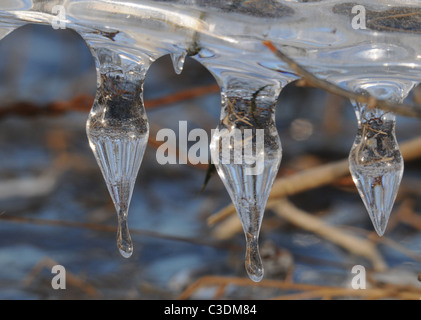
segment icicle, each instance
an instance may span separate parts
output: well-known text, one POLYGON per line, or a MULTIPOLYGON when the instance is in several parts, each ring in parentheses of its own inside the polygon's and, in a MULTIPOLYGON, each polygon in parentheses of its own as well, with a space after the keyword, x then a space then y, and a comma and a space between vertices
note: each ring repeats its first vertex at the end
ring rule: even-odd
MULTIPOLYGON (((395 117, 393 113, 370 107, 366 104, 353 102, 358 121, 358 132, 349 156, 350 171, 357 188, 371 219, 375 229, 380 237, 384 234, 391 211, 397 194, 403 173, 404 165, 402 156, 395 135, 395 117)), ((373 96, 380 99, 387 99, 396 102, 402 102, 405 95, 395 86, 381 85, 380 83, 372 86, 368 85, 364 88, 373 96)))
POLYGON ((377 233, 380 237, 384 234, 387 224, 399 187, 403 173, 404 166, 402 156, 397 143, 395 135, 395 118, 393 114, 384 112, 378 109, 370 109, 365 105, 354 103, 355 108, 359 122, 359 127, 357 136, 349 156, 350 170, 354 181, 365 205, 377 233))
POLYGON ((175 73, 177 74, 181 74, 183 70, 185 59, 187 55, 187 51, 183 51, 181 52, 177 52, 171 53, 171 57, 175 73))
POLYGON ((245 267, 250 278, 257 282, 261 280, 264 272, 258 246, 259 233, 266 203, 280 164, 282 154, 280 141, 275 124, 274 112, 277 98, 280 91, 279 83, 273 84, 254 82, 245 80, 231 79, 227 85, 222 89, 222 103, 221 120, 213 135, 210 148, 213 162, 235 206, 242 223, 246 239, 246 246, 245 267))
POLYGON ((123 257, 127 258, 132 255, 133 247, 127 223, 128 211, 137 174, 143 157, 149 134, 149 126, 144 108, 142 95, 143 83, 147 68, 144 64, 129 60, 108 49, 93 49, 97 64, 98 74, 98 85, 96 98, 87 122, 87 133, 91 147, 105 179, 108 189, 117 211, 118 217, 117 245, 123 257))

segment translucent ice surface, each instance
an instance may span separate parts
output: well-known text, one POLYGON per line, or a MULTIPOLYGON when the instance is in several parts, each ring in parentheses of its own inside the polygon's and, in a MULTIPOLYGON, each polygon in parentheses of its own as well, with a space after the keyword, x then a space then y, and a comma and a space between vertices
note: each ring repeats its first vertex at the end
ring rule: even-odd
MULTIPOLYGON (((358 121, 358 132, 349 156, 350 172, 371 219, 375 229, 380 237, 384 234, 399 188, 404 168, 403 160, 395 134, 395 117, 392 113, 377 109, 375 106, 353 102, 358 121)), ((369 93, 376 98, 397 102, 401 102, 415 83, 384 81, 372 82, 368 81, 354 82, 354 88, 364 93, 369 93)))
POLYGON ((105 180, 112 199, 116 208, 118 217, 117 246, 124 257, 130 257, 133 251, 133 246, 128 229, 127 220, 129 206, 134 186, 149 136, 149 128, 143 104, 142 91, 143 82, 146 71, 144 65, 122 58, 119 54, 107 49, 94 50, 97 61, 99 80, 99 85, 96 99, 87 123, 87 132, 90 144, 105 180))
POLYGON ((234 204, 241 221, 244 230, 246 241, 246 258, 245 264, 248 274, 253 281, 260 281, 263 276, 263 267, 258 248, 258 239, 266 203, 280 164, 282 155, 281 142, 274 122, 274 112, 276 101, 280 91, 280 87, 270 83, 265 84, 256 80, 253 84, 248 81, 248 87, 255 85, 254 90, 250 92, 244 84, 244 80, 228 77, 228 83, 223 87, 221 119, 217 129, 212 137, 211 148, 212 159, 221 178, 234 204))

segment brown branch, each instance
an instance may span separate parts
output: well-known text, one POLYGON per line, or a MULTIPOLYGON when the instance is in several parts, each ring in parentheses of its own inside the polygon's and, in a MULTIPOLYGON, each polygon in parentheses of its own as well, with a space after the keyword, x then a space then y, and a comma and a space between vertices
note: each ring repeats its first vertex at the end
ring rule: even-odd
POLYGON ((356 227, 352 226, 343 226, 344 230, 348 229, 355 233, 367 238, 369 240, 376 244, 380 243, 393 249, 400 252, 410 258, 419 263, 421 263, 421 255, 418 254, 402 245, 398 242, 389 238, 386 236, 379 237, 375 231, 370 231, 356 227))
POLYGON ((368 289, 362 290, 356 290, 349 288, 338 288, 328 287, 323 289, 317 290, 308 291, 296 294, 282 295, 283 296, 274 297, 273 300, 298 300, 316 298, 325 299, 329 299, 343 297, 357 297, 364 298, 368 300, 373 300, 389 298, 393 297, 398 298, 404 300, 420 300, 420 293, 415 291, 404 291, 397 287, 387 288, 375 288, 369 289, 369 292, 365 291, 368 289))
MULTIPOLYGON (((9 216, 2 213, 0 216, 0 221, 3 221, 13 223, 26 223, 36 225, 43 225, 57 227, 84 229, 103 232, 109 232, 116 233, 116 227, 91 223, 84 223, 71 221, 67 221, 47 219, 43 219, 24 217, 19 217, 9 216)), ((217 248, 235 251, 241 250, 238 246, 207 241, 203 239, 190 238, 168 235, 152 231, 135 229, 131 229, 130 232, 132 235, 136 235, 148 237, 152 237, 166 240, 184 242, 197 245, 217 248)))
MULTIPOLYGON (((89 112, 94 101, 93 97, 86 95, 80 95, 68 101, 63 101, 50 103, 45 107, 41 107, 31 103, 25 102, 16 103, 7 107, 0 108, 0 119, 12 115, 17 115, 23 117, 48 116, 59 116, 69 112, 89 112)), ((145 102, 145 106, 148 110, 157 108, 161 106, 173 104, 178 102, 203 96, 212 93, 219 92, 219 87, 217 84, 210 85, 191 88, 159 98, 147 100, 145 102)), ((164 143, 153 139, 153 128, 151 125, 151 132, 148 143, 151 146, 156 149, 164 143)), ((203 170, 208 170, 208 164, 191 164, 187 158, 187 163, 189 166, 196 167, 203 170)), ((179 155, 179 151, 176 149, 171 151, 176 154, 178 160, 179 155)), ((155 133, 160 129, 155 126, 155 133)))
MULTIPOLYGON (((90 111, 94 101, 94 97, 84 94, 65 101, 53 102, 43 107, 37 105, 29 102, 20 102, 4 107, 0 108, 0 119, 12 115, 17 115, 23 117, 48 116, 59 116, 71 111, 82 112, 88 112, 90 111)), ((219 92, 219 88, 217 84, 211 84, 213 85, 202 86, 194 88, 190 88, 179 92, 155 99, 150 99, 145 101, 145 108, 150 109, 154 109, 166 105, 168 105, 214 93, 219 92)))
MULTIPOLYGON (((180 294, 179 299, 188 299, 192 297, 194 293, 202 288, 211 287, 229 286, 246 287, 257 287, 262 288, 277 289, 285 291, 295 292, 299 291, 305 293, 307 298, 342 297, 356 297, 367 298, 371 297, 382 298, 388 298, 411 299, 418 300, 421 296, 421 289, 407 286, 391 285, 384 288, 368 288, 364 290, 355 290, 348 288, 325 286, 308 284, 292 283, 272 279, 268 280, 263 279, 262 281, 257 283, 245 278, 213 276, 205 276, 198 279, 190 285, 180 294)), ((294 296, 288 295, 275 297, 275 299, 294 298, 294 296)))
POLYGON ((362 103, 368 104, 377 108, 407 117, 415 117, 421 119, 421 110, 420 106, 415 106, 411 105, 394 103, 389 101, 376 99, 375 97, 368 95, 362 95, 345 89, 327 81, 318 78, 313 74, 297 63, 278 49, 269 41, 264 41, 263 44, 271 50, 279 59, 283 61, 295 72, 305 80, 308 85, 319 88, 333 94, 337 95, 362 103))
POLYGON ((22 117, 49 116, 53 116, 51 117, 62 115, 70 111, 85 112, 89 112, 93 104, 94 98, 88 95, 80 95, 68 101, 55 102, 51 103, 44 107, 41 107, 35 104, 28 102, 20 102, 4 107, 0 108, 0 119, 10 115, 16 115, 22 117))
POLYGON ((166 105, 172 104, 183 101, 191 99, 214 93, 220 93, 220 88, 216 83, 211 85, 203 86, 192 88, 187 89, 174 94, 170 94, 170 95, 159 98, 147 100, 145 102, 145 107, 148 109, 152 109, 166 105))
POLYGON ((387 269, 386 264, 373 243, 369 241, 345 232, 341 229, 327 224, 320 219, 294 206, 292 203, 285 199, 268 202, 268 208, 272 208, 278 216, 303 229, 316 234, 331 242, 336 244, 355 255, 363 257, 371 261, 375 271, 383 271, 387 269))
POLYGON ((302 284, 290 283, 278 280, 266 280, 264 279, 257 283, 249 279, 245 278, 230 277, 212 276, 205 276, 200 278, 193 283, 189 286, 182 292, 178 298, 179 300, 187 299, 193 295, 196 291, 203 287, 213 286, 232 285, 236 286, 257 287, 274 288, 290 290, 315 290, 325 288, 321 286, 302 284))
MULTIPOLYGON (((322 220, 304 211, 299 209, 285 199, 279 200, 270 200, 266 207, 273 209, 278 216, 300 228, 316 234, 321 237, 341 247, 355 255, 363 257, 372 262, 373 268, 377 271, 381 271, 386 269, 386 265, 373 243, 369 241, 345 232, 341 228, 329 225, 322 220)), ((219 239, 227 239, 231 237, 242 230, 241 223, 236 215, 233 215, 213 231, 213 235, 219 239)))
MULTIPOLYGON (((72 273, 67 271, 66 274, 66 283, 75 288, 78 288, 84 292, 91 297, 98 298, 102 296, 100 292, 94 287, 83 280, 79 277, 72 273)), ((44 268, 52 269, 52 267, 59 264, 55 261, 47 257, 40 260, 30 271, 26 276, 23 281, 23 286, 29 286, 33 283, 37 276, 41 273, 44 268)))

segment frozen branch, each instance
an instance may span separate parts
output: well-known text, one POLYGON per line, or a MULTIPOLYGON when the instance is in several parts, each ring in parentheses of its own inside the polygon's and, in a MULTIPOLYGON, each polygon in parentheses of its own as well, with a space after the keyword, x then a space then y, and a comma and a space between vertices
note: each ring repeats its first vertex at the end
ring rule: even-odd
POLYGON ((327 81, 318 78, 313 74, 297 63, 278 49, 269 41, 264 41, 263 44, 271 50, 278 58, 284 62, 295 72, 309 85, 326 91, 332 94, 338 95, 361 103, 367 104, 370 106, 404 116, 409 117, 413 117, 421 119, 421 108, 418 106, 394 103, 389 101, 376 99, 376 98, 370 95, 362 95, 345 89, 327 81))

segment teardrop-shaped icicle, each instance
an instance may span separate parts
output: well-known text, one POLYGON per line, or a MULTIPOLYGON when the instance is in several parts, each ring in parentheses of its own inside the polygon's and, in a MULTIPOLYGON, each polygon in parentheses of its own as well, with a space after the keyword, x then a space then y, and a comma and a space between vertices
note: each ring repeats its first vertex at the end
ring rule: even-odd
POLYGON ((171 53, 171 59, 173 64, 174 70, 176 74, 181 74, 183 70, 185 60, 187 55, 187 51, 183 51, 181 52, 171 53))
POLYGON ((143 103, 142 89, 146 67, 137 62, 124 60, 118 54, 106 49, 94 50, 97 61, 99 80, 96 98, 87 122, 87 133, 91 147, 105 179, 108 189, 117 211, 118 217, 117 245, 123 257, 129 258, 134 251, 127 224, 127 216, 136 178, 139 170, 149 136, 149 127, 143 103))
MULTIPOLYGON (((358 120, 358 132, 349 156, 350 171, 359 193, 369 214, 374 227, 380 237, 384 234, 399 188, 403 173, 404 167, 403 159, 395 135, 395 114, 352 101, 358 120)), ((363 93, 368 93, 377 98, 401 103, 406 95, 399 85, 388 82, 365 83, 365 84, 357 90, 363 93)), ((414 85, 410 83, 406 91, 408 92, 414 85)))
POLYGON ((257 282, 262 279, 264 271, 258 248, 259 233, 267 200, 279 167, 282 155, 281 144, 275 124, 274 110, 281 86, 277 83, 268 84, 259 82, 253 83, 246 80, 232 79, 222 91, 222 109, 220 122, 212 137, 210 149, 213 162, 235 206, 245 233, 247 245, 245 263, 247 273, 252 280, 257 282))

